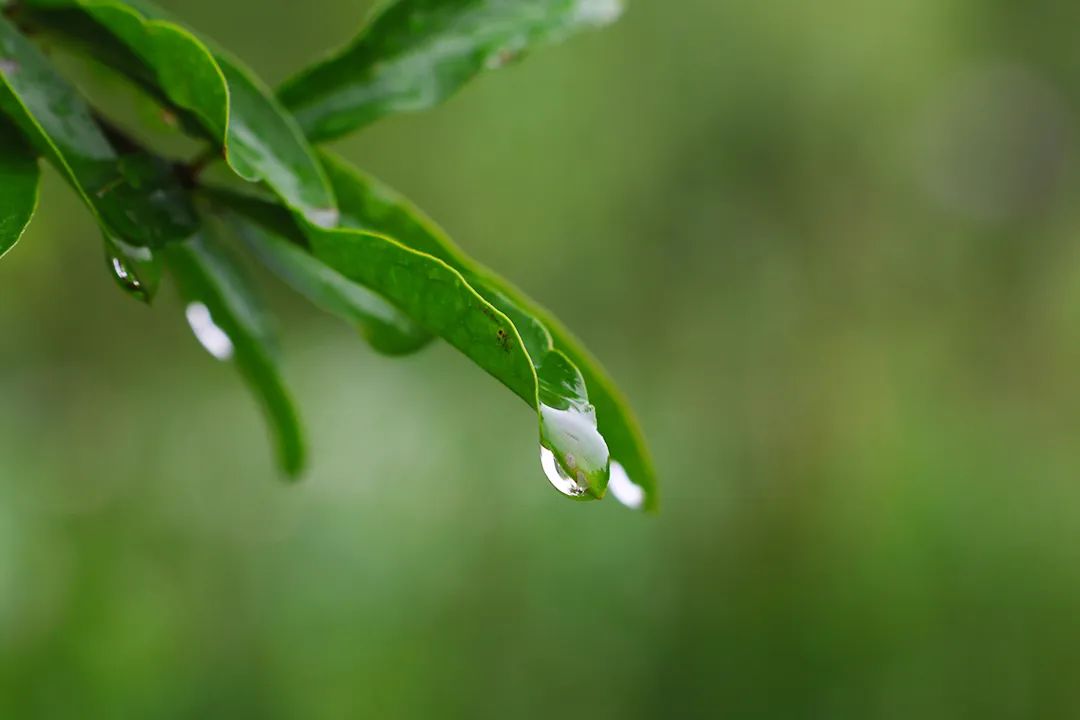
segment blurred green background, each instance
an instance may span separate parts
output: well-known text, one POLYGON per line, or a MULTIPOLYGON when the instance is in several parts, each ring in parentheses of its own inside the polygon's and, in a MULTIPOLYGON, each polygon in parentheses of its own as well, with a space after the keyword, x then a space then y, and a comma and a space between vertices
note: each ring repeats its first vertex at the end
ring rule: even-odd
MULTIPOLYGON (((279 484, 261 418, 232 369, 212 361, 189 335, 172 291, 150 311, 122 295, 105 273, 97 230, 55 174, 48 175, 39 217, 0 269, 0 717, 525 718, 1036 718, 1080 716, 1080 178, 1075 168, 1080 90, 1079 10, 1061 0, 763 3, 740 0, 636 1, 622 22, 483 77, 434 113, 390 119, 338 144, 342 153, 410 195, 468 249, 556 311, 587 341, 627 390, 651 440, 664 486, 660 516, 561 500, 539 471, 535 421, 523 404, 443 344, 401 361, 376 356, 347 328, 270 283, 266 291, 281 320, 288 372, 310 428, 314 466, 301 486, 279 484)), ((165 5, 237 52, 273 83, 354 34, 368 6, 358 1, 173 0, 165 5)))

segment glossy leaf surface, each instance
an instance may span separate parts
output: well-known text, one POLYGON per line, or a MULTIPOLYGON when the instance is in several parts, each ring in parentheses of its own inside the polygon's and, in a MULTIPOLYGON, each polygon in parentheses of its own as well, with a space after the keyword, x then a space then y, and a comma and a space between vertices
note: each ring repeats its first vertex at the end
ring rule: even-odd
POLYGON ((621 11, 621 0, 397 0, 386 5, 365 27, 355 41, 326 60, 312 66, 287 82, 280 91, 281 100, 295 115, 308 138, 317 141, 331 139, 392 113, 423 110, 442 101, 485 68, 496 68, 515 60, 533 47, 558 41, 580 29, 603 25, 616 19, 621 11))
POLYGON ((257 397, 272 427, 280 464, 290 477, 297 477, 305 465, 305 447, 296 410, 282 379, 278 364, 275 338, 267 315, 244 275, 224 249, 208 233, 202 232, 185 242, 170 246, 166 252, 167 267, 176 279, 185 302, 185 313, 196 337, 208 352, 219 359, 233 361, 257 397))
MULTIPOLYGON (((139 59, 167 100, 196 117, 214 142, 223 149, 227 162, 238 175, 252 182, 264 181, 283 201, 316 224, 332 225, 337 217, 333 195, 316 159, 294 120, 278 104, 272 93, 241 62, 190 32, 148 2, 129 3, 116 0, 31 0, 30 4, 40 9, 79 8, 113 35, 139 59)), ((139 78, 147 73, 133 68, 132 74, 139 78)), ((43 22, 50 22, 48 12, 40 14, 43 22)), ((66 22, 62 16, 54 16, 54 23, 66 22)))
POLYGON ((549 448, 564 468, 569 468, 578 483, 571 494, 578 495, 586 492, 595 497, 601 497, 607 484, 607 452, 602 439, 587 420, 581 422, 578 403, 560 403, 559 413, 547 414, 541 406, 536 371, 513 322, 476 292, 459 273, 438 259, 408 248, 385 236, 347 228, 328 230, 309 225, 307 229, 315 256, 350 279, 372 288, 398 305, 427 330, 442 337, 538 410, 542 425, 554 424, 558 430, 541 430, 543 440, 556 443, 549 448), (590 458, 589 466, 577 466, 576 458, 590 458))
POLYGON ((386 234, 415 249, 438 258, 460 272, 473 288, 514 321, 537 367, 544 367, 546 354, 553 348, 563 354, 580 373, 588 390, 588 398, 595 407, 599 430, 607 442, 613 463, 618 463, 631 482, 644 490, 644 507, 655 508, 658 502, 655 471, 638 423, 629 405, 604 369, 556 318, 507 281, 469 258, 436 224, 399 194, 383 184, 324 153, 323 160, 339 198, 343 225, 386 234))
POLYGON ((351 281, 313 256, 305 249, 306 241, 286 210, 225 191, 208 191, 208 197, 226 207, 245 207, 244 212, 229 212, 229 223, 235 232, 256 257, 286 283, 318 307, 357 326, 373 348, 387 355, 400 355, 415 352, 429 343, 432 336, 389 302, 367 288, 351 281), (252 216, 259 216, 259 222, 252 220, 252 216))
MULTIPOLYGON (((538 379, 538 371, 514 322, 475 290, 458 271, 439 259, 405 246, 386 236, 348 227, 327 230, 299 219, 315 262, 320 262, 351 281, 367 287, 393 303, 425 330, 443 338, 537 410, 541 424, 541 442, 550 448, 560 467, 570 469, 569 496, 601 497, 608 480, 607 447, 597 432, 579 374, 555 352, 538 379)), ((235 197, 219 196, 229 207, 273 233, 279 225, 271 219, 273 207, 260 200, 247 198, 235 203, 235 197)), ((352 180, 347 174, 338 176, 333 168, 327 168, 336 190, 352 180)), ((293 235, 290 240, 299 249, 304 240, 293 235)))
MULTIPOLYGON (((630 507, 656 507, 655 475, 632 413, 598 365, 561 325, 509 283, 467 257, 439 228, 393 191, 331 156, 313 153, 296 122, 240 63, 142 0, 24 0, 34 9, 31 22, 61 28, 57 35, 73 38, 177 113, 185 129, 197 128, 217 146, 231 171, 227 182, 244 186, 238 193, 207 188, 202 168, 214 148, 190 165, 174 165, 142 152, 135 141, 91 110, 30 43, 7 23, 0 27, 0 106, 37 149, 58 165, 96 214, 105 235, 107 266, 119 285, 134 296, 148 300, 156 287, 164 257, 186 296, 186 316, 201 344, 216 357, 234 362, 256 394, 271 421, 282 466, 293 476, 303 467, 304 447, 295 411, 278 371, 273 339, 266 317, 230 254, 199 226, 188 195, 194 191, 228 209, 224 214, 251 254, 316 305, 359 326, 375 348, 392 355, 415 351, 438 334, 533 407, 538 415, 542 467, 557 490, 574 498, 602 498, 608 489, 630 507)), ((288 85, 281 95, 298 108, 312 137, 331 137, 390 112, 427 107, 443 99, 483 68, 504 65, 535 45, 559 39, 581 27, 606 23, 620 14, 620 0, 399 0, 390 3, 353 45, 288 85)))
MULTIPOLYGON (((46 58, 7 21, 0 18, 0 109, 10 117, 29 141, 55 165, 80 195, 97 219, 105 235, 135 247, 158 248, 189 236, 198 225, 190 202, 168 163, 137 151, 118 153, 81 98, 69 84, 55 72, 46 58)), ((144 251, 147 258, 152 258, 152 251, 144 251)))
POLYGON ((12 248, 22 235, 34 214, 38 202, 40 177, 36 154, 24 141, 17 129, 6 118, 0 117, 0 258, 12 248))

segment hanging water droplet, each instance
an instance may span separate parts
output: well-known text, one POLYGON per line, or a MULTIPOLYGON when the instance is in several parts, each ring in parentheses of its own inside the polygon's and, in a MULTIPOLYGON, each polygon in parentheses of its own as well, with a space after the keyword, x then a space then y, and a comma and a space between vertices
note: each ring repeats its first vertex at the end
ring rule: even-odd
POLYGON ((227 334, 215 323, 207 306, 199 302, 193 302, 186 307, 185 314, 188 322, 195 336, 200 343, 211 355, 220 360, 228 360, 232 358, 234 351, 233 343, 227 334))
POLYGON ((160 263, 149 247, 132 245, 106 233, 103 238, 107 270, 121 289, 126 293, 145 303, 149 304, 154 295, 160 279, 160 263))
POLYGON ((606 443, 597 430, 591 406, 564 410, 540 404, 542 461, 547 477, 560 491, 572 496, 588 495, 598 498, 607 482, 609 454, 606 443), (551 456, 549 463, 544 452, 551 456))
POLYGON ((583 473, 578 469, 579 478, 575 478, 572 473, 567 471, 558 460, 550 449, 540 446, 541 465, 548 479, 557 490, 565 495, 572 497, 580 497, 586 493, 587 487, 583 473))
POLYGON ((623 466, 616 461, 611 460, 608 489, 617 500, 627 507, 636 510, 642 508, 645 500, 645 492, 643 488, 632 481, 623 466))
POLYGON ((107 264, 110 271, 119 286, 126 292, 144 302, 149 302, 149 294, 133 271, 124 260, 115 255, 107 256, 107 264))

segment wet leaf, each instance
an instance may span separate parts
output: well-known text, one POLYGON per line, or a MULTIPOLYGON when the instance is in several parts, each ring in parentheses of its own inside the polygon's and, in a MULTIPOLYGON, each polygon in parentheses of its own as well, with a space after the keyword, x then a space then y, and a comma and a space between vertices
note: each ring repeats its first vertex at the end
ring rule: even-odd
POLYGON ((608 24, 621 13, 621 0, 399 0, 386 4, 351 44, 288 81, 279 91, 283 103, 293 112, 309 139, 319 141, 331 139, 392 113, 423 110, 439 103, 484 69, 493 69, 513 62, 534 47, 556 42, 581 29, 608 24))
MULTIPOLYGON (((181 128, 198 128, 221 150, 235 181, 261 182, 258 196, 207 189, 198 191, 230 209, 225 214, 251 253, 318 306, 359 326, 377 349, 394 354, 414 351, 438 334, 537 410, 542 466, 554 486, 569 497, 602 498, 607 490, 631 507, 656 506, 655 476, 634 417, 606 374, 563 327, 505 280, 468 258, 443 232, 397 194, 332 157, 315 155, 295 121, 241 63, 141 0, 24 0, 35 20, 93 51, 95 57, 128 76, 155 101, 175 109, 181 128)), ((282 466, 295 476, 303 466, 304 448, 294 407, 281 380, 268 320, 232 258, 206 230, 199 230, 186 192, 205 179, 189 167, 177 167, 140 151, 131 140, 92 113, 27 41, 6 23, 0 29, 0 104, 38 151, 57 164, 94 212, 105 233, 108 268, 123 289, 144 300, 154 293, 163 256, 186 297, 186 316, 201 344, 217 358, 234 361, 270 417, 282 466)), ((609 22, 620 13, 620 0, 398 0, 387 5, 356 43, 287 84, 281 96, 300 113, 305 131, 320 140, 391 113, 435 105, 484 68, 505 65, 536 45, 558 40, 580 28, 609 22)))
POLYGON ((229 212, 228 217, 229 225, 256 257, 279 277, 318 307, 357 326, 375 350, 388 355, 400 355, 415 352, 429 343, 431 336, 393 305, 372 291, 349 280, 310 254, 306 248, 306 240, 285 209, 222 190, 207 190, 206 195, 225 207, 246 207, 245 212, 229 212), (258 223, 249 218, 259 216, 258 223))
POLYGON ((0 258, 13 247, 23 234, 37 207, 39 192, 39 170, 36 154, 23 140, 17 130, 6 118, 0 117, 0 258))
POLYGON ((545 358, 552 348, 564 355, 584 380, 588 399, 595 407, 599 430, 607 443, 612 460, 627 477, 627 481, 643 489, 645 508, 656 508, 658 500, 655 470, 637 420, 628 403, 603 367, 555 317, 503 278, 469 258, 435 223, 399 194, 373 178, 324 153, 323 161, 338 194, 342 225, 385 234, 414 249, 438 258, 457 270, 474 289, 513 321, 538 368, 546 365, 545 358))
MULTIPOLYGON (((284 202, 316 224, 333 225, 336 218, 334 197, 315 157, 292 117, 281 108, 271 92, 240 61, 197 36, 148 2, 120 2, 116 0, 30 0, 29 4, 40 9, 78 8, 107 30, 141 61, 143 68, 128 69, 135 78, 150 76, 168 101, 196 117, 212 140, 223 149, 227 162, 238 175, 252 182, 264 181, 284 202)), ((69 22, 62 13, 51 17, 52 25, 69 22)), ((38 13, 41 22, 50 25, 50 12, 38 13)), ((103 45, 103 56, 116 55, 103 45)))
MULTIPOLYGON (((315 256, 351 280, 369 287, 393 302, 427 330, 445 339, 540 412, 539 385, 533 362, 514 323, 472 288, 458 272, 437 258, 409 248, 385 236, 350 228, 330 230, 308 224, 306 230, 315 256)), ((595 431, 588 433, 588 421, 577 424, 581 432, 557 433, 541 432, 544 439, 568 440, 569 444, 550 447, 564 467, 574 467, 574 457, 603 455, 605 461, 581 478, 580 489, 594 497, 602 497, 607 481, 606 448, 599 451, 594 448, 604 442, 595 431)), ((563 410, 575 414, 575 407, 568 403, 563 410)), ((550 418, 541 412, 540 421, 545 425, 550 418)), ((561 426, 567 425, 560 416, 554 419, 561 426)))
MULTIPOLYGON (((608 481, 608 446, 596 427, 596 416, 579 370, 561 351, 555 350, 545 327, 505 295, 494 280, 473 270, 461 257, 451 256, 432 236, 416 237, 418 247, 410 247, 387 235, 360 228, 362 218, 383 218, 400 210, 365 192, 363 178, 339 161, 325 157, 326 170, 338 196, 344 227, 327 230, 299 220, 312 256, 341 275, 378 293, 410 316, 420 327, 446 340, 538 411, 541 445, 551 453, 552 483, 565 494, 585 498, 603 497, 608 481), (425 250, 444 253, 447 257, 437 257, 425 250)), ((271 230, 281 225, 265 202, 248 198, 236 203, 222 197, 232 209, 271 230)), ((409 224, 401 220, 386 222, 386 231, 409 232, 409 224)), ((292 236, 294 247, 303 248, 303 237, 292 236)))
POLYGON ((272 428, 280 465, 290 477, 298 477, 305 464, 305 445, 294 404, 283 382, 278 364, 275 337, 268 317, 247 279, 235 262, 205 230, 184 242, 170 246, 165 254, 167 268, 176 279, 185 302, 185 313, 196 337, 208 352, 219 359, 233 362, 257 397, 272 428))
POLYGON ((122 154, 118 152, 76 91, 55 72, 46 58, 9 23, 0 17, 0 108, 15 124, 29 141, 57 167, 86 203, 107 237, 116 238, 131 246, 155 249, 189 236, 197 225, 193 208, 168 163, 132 149, 122 154))

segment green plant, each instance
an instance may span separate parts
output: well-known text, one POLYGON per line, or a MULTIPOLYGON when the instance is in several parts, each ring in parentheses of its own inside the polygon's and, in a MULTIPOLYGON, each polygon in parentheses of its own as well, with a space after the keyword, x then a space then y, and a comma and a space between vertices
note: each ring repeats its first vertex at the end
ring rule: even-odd
POLYGON ((557 320, 503 279, 466 256, 434 223, 392 190, 311 143, 336 137, 389 114, 430 108, 486 68, 503 66, 534 46, 558 40, 579 29, 608 23, 620 14, 619 0, 399 0, 384 5, 350 45, 293 77, 274 95, 237 59, 143 0, 23 0, 6 5, 0 30, 0 254, 17 242, 37 206, 38 155, 51 162, 80 196, 102 230, 109 269, 125 292, 150 303, 165 269, 174 278, 185 301, 187 318, 200 342, 216 357, 233 361, 260 400, 273 429, 281 464, 291 478, 299 474, 306 458, 298 418, 276 363, 273 333, 235 252, 219 239, 227 234, 289 285, 323 309, 359 326, 375 350, 391 355, 417 351, 435 335, 443 338, 537 410, 543 466, 553 484, 569 497, 602 498, 608 486, 629 506, 656 507, 656 481, 648 452, 631 411, 601 367, 557 320), (71 50, 128 80, 184 133, 210 142, 207 149, 188 162, 150 151, 91 104, 60 74, 43 50, 71 50), (221 165, 231 172, 209 173, 210 165, 221 165))

